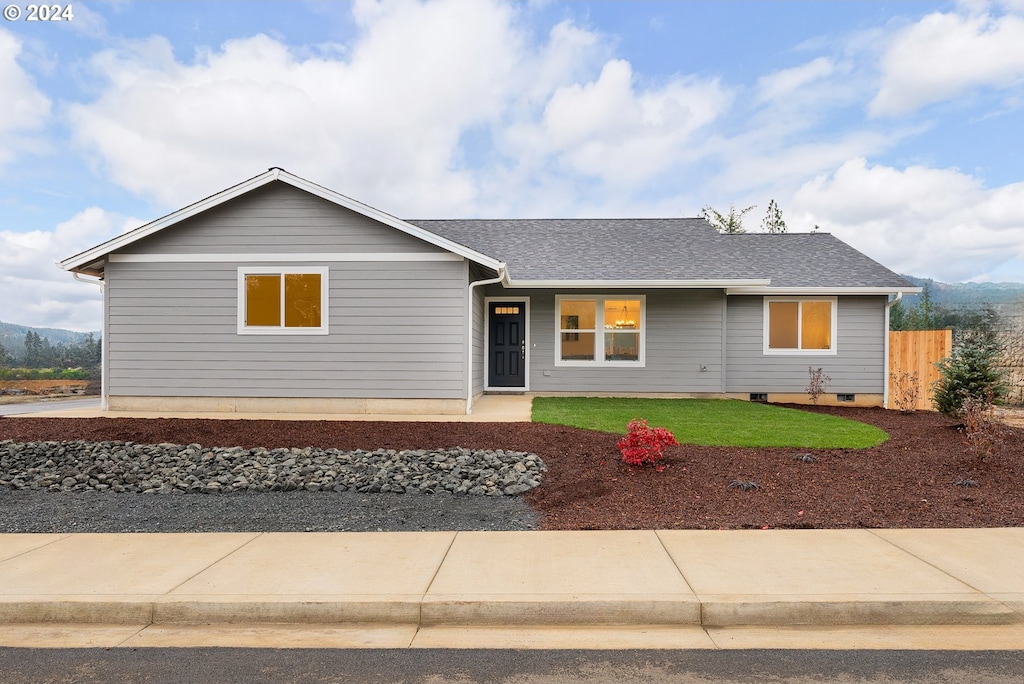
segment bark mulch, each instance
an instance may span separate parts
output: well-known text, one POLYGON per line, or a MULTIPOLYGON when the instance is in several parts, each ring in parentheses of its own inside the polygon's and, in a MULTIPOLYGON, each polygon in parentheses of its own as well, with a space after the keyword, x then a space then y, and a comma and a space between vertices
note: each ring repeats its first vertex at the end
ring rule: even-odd
POLYGON ((653 529, 987 527, 1024 525, 1024 428, 1005 427, 998 451, 984 459, 968 454, 957 423, 931 411, 907 414, 879 409, 817 407, 811 410, 831 413, 878 426, 890 434, 890 440, 876 448, 860 450, 814 450, 787 448, 728 448, 685 445, 668 449, 663 472, 623 465, 615 445, 618 436, 559 426, 535 424, 208 420, 100 418, 96 419, 0 418, 0 438, 24 441, 77 439, 256 447, 318 446, 345 449, 418 449, 438 447, 499 448, 534 452, 543 458, 549 469, 541 486, 524 497, 547 529, 653 529))

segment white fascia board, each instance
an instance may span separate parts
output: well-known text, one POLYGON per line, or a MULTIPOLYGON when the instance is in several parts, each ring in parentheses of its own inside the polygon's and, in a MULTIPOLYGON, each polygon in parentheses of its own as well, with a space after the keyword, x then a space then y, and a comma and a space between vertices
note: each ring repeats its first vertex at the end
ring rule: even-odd
POLYGON ((200 263, 271 262, 293 263, 298 262, 435 262, 464 261, 464 257, 447 252, 441 253, 400 252, 396 253, 359 252, 343 253, 276 253, 161 253, 139 254, 123 253, 109 255, 108 261, 119 263, 200 263))
POLYGON ((511 288, 566 289, 624 288, 633 289, 678 289, 682 288, 703 289, 719 289, 755 287, 767 287, 770 283, 769 279, 707 280, 515 280, 509 279, 507 286, 511 288))
POLYGON ((274 181, 279 180, 331 202, 357 212, 433 245, 497 271, 501 265, 499 261, 458 244, 357 201, 277 168, 273 168, 264 173, 186 207, 60 262, 59 266, 65 270, 73 271, 83 266, 179 222, 215 207, 274 181))
POLYGON ((729 287, 726 291, 726 295, 890 295, 898 293, 911 294, 919 294, 923 288, 913 287, 906 288, 892 287, 729 287))

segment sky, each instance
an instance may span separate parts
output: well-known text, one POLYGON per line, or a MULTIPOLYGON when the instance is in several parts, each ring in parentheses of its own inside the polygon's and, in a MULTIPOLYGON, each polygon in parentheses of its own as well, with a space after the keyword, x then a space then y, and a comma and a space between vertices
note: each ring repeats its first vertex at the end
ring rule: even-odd
POLYGON ((31 21, 29 3, 7 4, 0 25, 0 321, 89 331, 101 329, 101 291, 57 268, 54 263, 276 166, 401 218, 638 217, 698 216, 702 208, 754 208, 743 217, 747 230, 758 232, 771 200, 780 208, 789 231, 828 231, 897 272, 944 281, 1024 281, 1024 0, 944 2, 603 1, 389 0, 254 2, 100 0, 61 4, 61 20, 31 21))

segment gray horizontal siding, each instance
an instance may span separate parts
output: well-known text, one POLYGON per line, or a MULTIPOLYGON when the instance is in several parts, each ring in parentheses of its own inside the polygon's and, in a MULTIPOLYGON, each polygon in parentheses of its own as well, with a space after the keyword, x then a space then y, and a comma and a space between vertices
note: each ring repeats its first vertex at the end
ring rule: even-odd
POLYGON ((884 348, 887 333, 885 329, 885 297, 838 297, 836 355, 777 356, 763 354, 763 298, 758 296, 728 297, 727 387, 729 392, 745 393, 752 392, 804 393, 809 379, 808 367, 821 368, 832 379, 827 388, 828 393, 883 393, 886 374, 884 348))
POLYGON ((442 252, 439 248, 367 217, 284 183, 272 183, 202 213, 134 244, 124 250, 128 253, 235 253, 332 252, 442 252))
POLYGON ((108 393, 115 396, 197 396, 355 398, 463 398, 465 394, 465 328, 464 319, 467 273, 466 262, 429 262, 375 263, 346 262, 320 265, 330 266, 329 335, 237 335, 237 267, 248 264, 167 264, 111 263, 107 269, 108 323, 108 393))
POLYGON ((555 347, 556 327, 555 294, 590 294, 629 297, 639 293, 596 290, 584 293, 531 290, 490 290, 488 294, 508 296, 522 295, 530 297, 530 323, 529 356, 530 390, 538 392, 582 392, 621 393, 649 392, 654 393, 723 392, 721 343, 724 293, 713 290, 658 290, 647 293, 645 367, 597 366, 555 366, 555 347))

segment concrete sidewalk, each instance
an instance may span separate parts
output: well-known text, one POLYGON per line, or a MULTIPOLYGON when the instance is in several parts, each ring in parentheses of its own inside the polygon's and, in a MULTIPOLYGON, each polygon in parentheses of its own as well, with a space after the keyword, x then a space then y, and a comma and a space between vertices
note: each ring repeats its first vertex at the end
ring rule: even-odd
POLYGON ((0 534, 0 646, 163 646, 633 648, 1024 648, 1024 528, 935 530, 472 532, 375 533, 73 534, 0 534))

